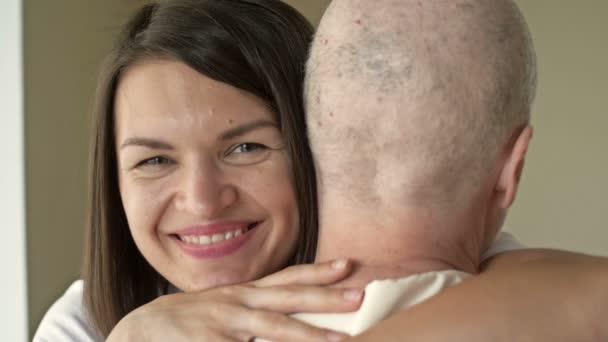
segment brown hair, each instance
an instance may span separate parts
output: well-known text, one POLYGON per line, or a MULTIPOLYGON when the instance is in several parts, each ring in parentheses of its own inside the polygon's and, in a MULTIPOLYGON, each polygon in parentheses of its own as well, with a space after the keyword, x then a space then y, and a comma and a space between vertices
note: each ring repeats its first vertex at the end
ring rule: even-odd
POLYGON ((300 227, 298 248, 290 263, 313 262, 317 238, 317 222, 316 183, 312 158, 308 145, 302 99, 305 58, 314 31, 307 20, 295 10, 279 0, 175 0, 156 2, 145 5, 135 14, 119 36, 100 76, 94 113, 89 188, 89 218, 83 269, 84 286, 84 301, 90 321, 102 336, 106 337, 117 323, 129 312, 155 298, 167 288, 167 281, 150 266, 138 250, 131 236, 119 193, 114 134, 114 98, 121 75, 130 65, 145 58, 167 58, 181 61, 202 74, 254 94, 265 101, 275 113, 290 156, 300 215, 300 227))

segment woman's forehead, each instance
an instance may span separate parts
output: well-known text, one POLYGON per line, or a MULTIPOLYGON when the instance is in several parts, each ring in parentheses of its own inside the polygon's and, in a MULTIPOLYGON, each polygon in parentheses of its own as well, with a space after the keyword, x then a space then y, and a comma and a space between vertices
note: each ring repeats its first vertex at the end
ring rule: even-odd
POLYGON ((274 121, 274 116, 270 111, 263 100, 249 93, 221 82, 216 81, 177 61, 155 61, 138 64, 128 69, 121 80, 116 93, 115 110, 117 127, 118 131, 135 127, 147 127, 159 125, 165 128, 188 126, 203 128, 210 128, 214 125, 221 123, 231 125, 244 121, 264 119, 274 121))

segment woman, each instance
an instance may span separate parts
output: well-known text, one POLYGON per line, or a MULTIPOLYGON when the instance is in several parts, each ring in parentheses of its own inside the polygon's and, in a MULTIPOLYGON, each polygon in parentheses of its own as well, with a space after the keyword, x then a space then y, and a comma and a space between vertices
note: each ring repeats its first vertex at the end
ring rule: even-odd
MULTIPOLYGON (((316 243, 316 213, 314 167, 306 139, 302 97, 304 63, 314 30, 299 13, 280 1, 266 0, 199 1, 179 0, 146 4, 127 25, 109 57, 99 83, 93 133, 90 212, 84 272, 84 303, 90 322, 81 326, 78 339, 106 338, 119 321, 135 309, 170 291, 194 291, 255 280, 293 264, 312 262, 316 243)), ((357 309, 358 299, 343 301, 342 290, 304 287, 297 288, 301 298, 316 296, 314 302, 303 301, 312 311, 357 309)), ((334 270, 326 266, 324 271, 306 281, 312 284, 328 283, 346 275, 347 268, 334 270)), ((278 311, 289 302, 277 303, 275 290, 272 303, 278 311)), ((303 310, 307 307, 290 304, 283 311, 303 310)), ((45 325, 43 321, 36 338, 43 338, 45 325)), ((289 320, 296 330, 304 324, 289 320)), ((328 331, 308 328, 324 336, 328 331)), ((286 297, 296 288, 284 289, 286 297)), ((270 334, 268 338, 290 338, 270 334)), ((280 285, 269 279, 267 285, 280 285)), ((257 290, 255 298, 263 298, 257 290)))
POLYGON ((344 335, 304 325, 282 314, 292 312, 349 311, 357 309, 362 295, 358 289, 335 289, 320 287, 346 277, 350 266, 344 259, 331 264, 297 266, 272 274, 292 264, 312 262, 316 240, 316 215, 314 167, 307 143, 301 94, 305 59, 313 30, 307 21, 292 8, 277 0, 176 0, 145 5, 131 20, 117 42, 100 79, 92 151, 90 213, 83 281, 78 282, 48 311, 33 340, 179 340, 248 340, 255 335, 270 340, 340 340, 344 335))

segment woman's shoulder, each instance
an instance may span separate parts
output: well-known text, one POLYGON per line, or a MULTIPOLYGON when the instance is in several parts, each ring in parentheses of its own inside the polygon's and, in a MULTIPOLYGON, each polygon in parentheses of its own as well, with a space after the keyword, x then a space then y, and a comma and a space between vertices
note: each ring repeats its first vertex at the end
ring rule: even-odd
POLYGON ((81 280, 77 280, 69 286, 65 292, 47 311, 39 325, 33 339, 34 342, 58 341, 78 342, 87 341, 103 341, 103 339, 97 336, 94 331, 86 316, 86 312, 83 301, 84 282, 81 280))

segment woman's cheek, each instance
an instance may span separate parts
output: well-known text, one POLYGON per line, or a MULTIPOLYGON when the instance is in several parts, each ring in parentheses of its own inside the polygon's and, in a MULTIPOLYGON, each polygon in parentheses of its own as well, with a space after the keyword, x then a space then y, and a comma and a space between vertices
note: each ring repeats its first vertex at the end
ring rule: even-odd
POLYGON ((121 192, 126 216, 131 230, 134 236, 144 234, 153 233, 156 222, 161 214, 162 203, 165 196, 163 194, 163 188, 157 184, 151 183, 142 184, 143 182, 126 181, 121 192))

